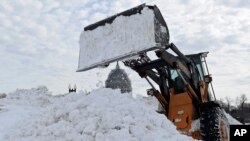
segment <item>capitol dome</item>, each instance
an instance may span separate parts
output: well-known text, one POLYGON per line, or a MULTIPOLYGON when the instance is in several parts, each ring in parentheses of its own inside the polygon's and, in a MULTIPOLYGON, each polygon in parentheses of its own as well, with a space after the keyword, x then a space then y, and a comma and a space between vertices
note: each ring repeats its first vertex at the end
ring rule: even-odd
POLYGON ((105 87, 108 88, 116 89, 120 89, 122 93, 128 93, 132 91, 131 84, 131 82, 127 75, 127 73, 122 69, 120 67, 118 63, 118 61, 116 67, 116 68, 112 70, 111 71, 109 74, 107 79, 105 83, 105 87))

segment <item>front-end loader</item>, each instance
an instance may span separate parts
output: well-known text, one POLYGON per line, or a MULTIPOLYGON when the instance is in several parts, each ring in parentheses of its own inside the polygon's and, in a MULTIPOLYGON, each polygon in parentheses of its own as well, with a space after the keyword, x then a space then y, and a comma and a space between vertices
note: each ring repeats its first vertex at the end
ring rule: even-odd
POLYGON ((169 42, 169 33, 167 25, 159 9, 155 6, 151 6, 143 4, 105 19, 85 27, 80 38, 80 51, 78 69, 77 71, 85 71, 97 67, 109 66, 107 64, 117 61, 122 61, 125 65, 138 73, 141 77, 146 79, 152 88, 147 90, 147 94, 157 98, 161 107, 158 112, 165 114, 167 118, 175 124, 178 130, 184 134, 191 136, 196 139, 201 139, 205 141, 229 141, 229 124, 223 110, 216 100, 213 88, 211 83, 212 79, 207 66, 206 59, 208 52, 204 52, 195 54, 185 55, 172 43, 169 42), (152 59, 148 52, 155 52, 156 59, 152 59), (199 121, 199 126, 195 125, 193 121, 199 121))

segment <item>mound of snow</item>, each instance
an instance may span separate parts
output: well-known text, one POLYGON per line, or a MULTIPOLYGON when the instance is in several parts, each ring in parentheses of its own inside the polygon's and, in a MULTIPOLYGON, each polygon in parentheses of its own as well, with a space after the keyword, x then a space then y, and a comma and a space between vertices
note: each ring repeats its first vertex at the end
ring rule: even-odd
POLYGON ((10 94, 4 99, 0 99, 1 102, 5 110, 0 113, 0 141, 44 141, 48 140, 59 141, 126 141, 137 141, 141 140, 148 141, 161 141, 165 140, 172 141, 182 140, 180 141, 192 140, 192 138, 181 134, 177 131, 175 126, 162 115, 155 112, 155 107, 152 106, 152 102, 140 97, 135 99, 131 95, 125 94, 121 94, 119 90, 115 91, 110 89, 99 89, 88 94, 82 92, 78 93, 73 93, 62 96, 51 96, 46 87, 39 87, 39 88, 28 90, 18 90, 10 94))
POLYGON ((225 113, 226 116, 230 125, 240 125, 243 123, 241 123, 230 115, 231 114, 225 113))

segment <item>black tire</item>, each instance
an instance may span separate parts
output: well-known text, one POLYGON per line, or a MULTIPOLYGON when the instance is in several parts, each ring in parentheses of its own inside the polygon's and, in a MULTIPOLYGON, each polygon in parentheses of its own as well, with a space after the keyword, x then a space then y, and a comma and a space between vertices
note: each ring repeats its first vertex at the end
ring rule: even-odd
POLYGON ((226 117, 222 108, 217 103, 213 102, 209 102, 207 103, 206 103, 201 106, 200 121, 200 127, 202 138, 205 141, 229 141, 229 123, 226 117))

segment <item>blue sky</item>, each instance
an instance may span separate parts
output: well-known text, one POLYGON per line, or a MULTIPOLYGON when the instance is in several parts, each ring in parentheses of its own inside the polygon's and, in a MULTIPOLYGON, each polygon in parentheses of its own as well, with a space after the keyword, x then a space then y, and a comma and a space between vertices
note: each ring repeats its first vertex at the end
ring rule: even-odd
MULTIPOLYGON (((70 1, 64 0, 2 0, 0 4, 0 32, 1 36, 0 41, 0 82, 0 92, 10 92, 18 88, 28 88, 35 87, 39 85, 46 85, 54 94, 65 93, 69 84, 77 84, 79 89, 83 89, 90 90, 94 89, 104 82, 107 77, 108 73, 115 66, 113 65, 106 69, 95 69, 87 72, 77 73, 75 71, 77 67, 79 46, 78 43, 80 34, 84 26, 145 2, 149 4, 156 4, 160 9, 168 25, 170 32, 170 40, 176 44, 184 53, 196 53, 204 51, 209 51, 210 53, 207 59, 213 78, 213 82, 217 97, 222 98, 226 96, 230 96, 234 98, 238 95, 245 93, 249 95, 248 89, 250 85, 250 67, 249 63, 250 59, 250 44, 249 40, 250 36, 250 2, 243 0, 239 1, 231 0, 223 0, 219 1, 215 0, 208 1, 204 0, 193 0, 191 1, 179 0, 172 1, 168 0, 110 0, 74 0, 70 1)), ((149 86, 145 81, 139 78, 136 73, 126 69, 129 75, 132 79, 133 88, 135 93, 144 93, 149 86)))

